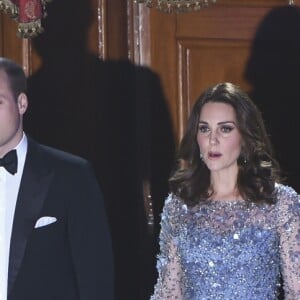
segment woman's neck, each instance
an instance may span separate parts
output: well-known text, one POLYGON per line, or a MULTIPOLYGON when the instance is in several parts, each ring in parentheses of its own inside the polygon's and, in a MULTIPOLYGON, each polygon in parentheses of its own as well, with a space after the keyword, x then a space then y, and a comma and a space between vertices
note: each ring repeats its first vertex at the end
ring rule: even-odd
POLYGON ((241 196, 238 190, 237 185, 237 176, 212 176, 211 179, 211 184, 210 191, 212 192, 212 196, 210 198, 213 200, 236 200, 241 199, 241 196))

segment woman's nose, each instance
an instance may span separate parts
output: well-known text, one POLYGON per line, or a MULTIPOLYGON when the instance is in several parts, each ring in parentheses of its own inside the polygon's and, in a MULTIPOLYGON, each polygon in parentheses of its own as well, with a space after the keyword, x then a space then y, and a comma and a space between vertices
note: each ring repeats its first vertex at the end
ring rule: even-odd
POLYGON ((218 143, 218 141, 217 134, 213 132, 212 131, 209 137, 209 143, 213 145, 218 143))

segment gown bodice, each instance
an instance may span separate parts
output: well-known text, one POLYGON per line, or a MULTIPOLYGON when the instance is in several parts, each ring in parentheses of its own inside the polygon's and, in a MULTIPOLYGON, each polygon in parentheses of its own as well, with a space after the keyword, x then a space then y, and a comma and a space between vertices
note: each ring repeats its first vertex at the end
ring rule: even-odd
POLYGON ((249 300, 272 300, 278 299, 281 277, 284 284, 285 299, 300 299, 300 199, 297 193, 290 187, 276 184, 277 200, 274 204, 262 203, 258 204, 241 200, 224 201, 220 200, 209 200, 190 208, 180 199, 172 194, 167 197, 161 218, 160 249, 157 264, 159 277, 151 300, 163 299, 206 300, 234 300, 238 299, 249 300))

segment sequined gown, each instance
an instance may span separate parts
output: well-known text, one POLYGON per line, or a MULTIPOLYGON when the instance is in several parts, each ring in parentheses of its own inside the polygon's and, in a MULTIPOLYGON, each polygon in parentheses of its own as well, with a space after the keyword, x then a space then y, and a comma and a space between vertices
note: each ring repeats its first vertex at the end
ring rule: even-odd
POLYGON ((151 300, 181 299, 188 300, 267 300, 278 299, 278 292, 280 285, 280 277, 282 276, 285 300, 300 300, 300 197, 293 189, 287 186, 277 184, 276 188, 278 192, 277 203, 272 205, 264 204, 260 205, 246 202, 241 200, 233 201, 208 201, 192 208, 188 208, 179 198, 170 194, 166 200, 162 215, 160 238, 160 251, 157 262, 157 267, 159 275, 151 300))

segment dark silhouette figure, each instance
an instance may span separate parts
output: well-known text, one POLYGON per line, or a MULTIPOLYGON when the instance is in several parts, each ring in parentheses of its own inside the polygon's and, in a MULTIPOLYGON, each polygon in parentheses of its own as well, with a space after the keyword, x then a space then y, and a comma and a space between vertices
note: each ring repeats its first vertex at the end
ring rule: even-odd
MULTIPOLYGON (((300 151, 300 141, 297 136, 297 130, 299 126, 299 112, 300 92, 299 88, 300 82, 299 72, 300 68, 300 8, 296 6, 281 6, 273 9, 265 16, 258 28, 255 36, 251 54, 245 72, 245 78, 251 83, 253 88, 251 92, 252 98, 262 111, 269 134, 270 133, 276 156, 281 166, 287 184, 293 186, 299 193, 300 189, 300 161, 298 158, 300 151)), ((283 299, 283 291, 280 299, 283 299)))
POLYGON ((159 78, 154 72, 147 68, 135 65, 128 61, 103 61, 87 51, 86 43, 88 26, 93 18, 89 1, 77 0, 75 6, 73 0, 51 1, 47 7, 48 16, 43 20, 44 33, 33 40, 33 45, 42 59, 41 68, 29 78, 29 88, 28 92, 30 104, 24 123, 26 132, 41 142, 79 155, 91 160, 103 192, 110 224, 115 260, 115 300, 136 300, 149 299, 157 276, 155 268, 155 257, 158 249, 157 240, 159 217, 164 200, 168 192, 168 179, 173 158, 174 144, 169 115, 159 78), (145 213, 142 187, 145 180, 150 182, 155 218, 154 232, 150 232, 145 213))
POLYGON ((298 158, 300 151, 300 141, 297 135, 297 130, 299 126, 299 113, 298 108, 300 100, 300 78, 299 74, 300 66, 300 8, 296 6, 281 6, 273 9, 268 13, 262 21, 257 30, 253 45, 252 50, 245 73, 245 77, 252 85, 251 96, 262 110, 268 131, 270 133, 276 156, 282 168, 287 184, 291 185, 298 191, 300 191, 300 161, 298 158))

